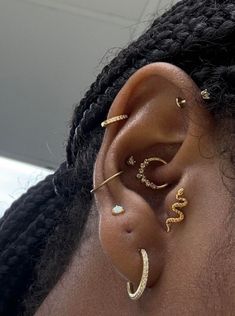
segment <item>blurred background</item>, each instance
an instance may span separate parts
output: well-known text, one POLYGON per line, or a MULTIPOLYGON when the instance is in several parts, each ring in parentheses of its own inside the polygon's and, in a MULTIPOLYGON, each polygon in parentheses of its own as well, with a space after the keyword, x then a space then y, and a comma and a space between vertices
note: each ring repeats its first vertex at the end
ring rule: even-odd
POLYGON ((161 14, 177 1, 167 0, 0 0, 0 214, 19 196, 29 187, 53 171, 65 158, 65 145, 69 129, 69 123, 75 103, 79 102, 104 65, 108 63, 117 52, 144 31, 153 18, 161 14))

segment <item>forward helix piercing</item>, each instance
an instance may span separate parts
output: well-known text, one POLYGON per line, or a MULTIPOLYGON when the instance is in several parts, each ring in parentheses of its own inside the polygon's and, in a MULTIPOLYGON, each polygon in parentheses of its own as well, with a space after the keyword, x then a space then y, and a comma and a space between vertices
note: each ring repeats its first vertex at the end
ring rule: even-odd
POLYGON ((176 198, 177 202, 172 205, 172 211, 176 213, 179 216, 177 217, 173 217, 167 218, 166 223, 167 228, 167 232, 170 232, 170 224, 173 223, 178 223, 184 220, 184 216, 185 217, 183 212, 178 209, 180 209, 185 208, 183 207, 187 206, 188 202, 186 198, 181 197, 184 193, 184 189, 182 188, 180 189, 179 189, 176 195, 176 198))
POLYGON ((185 104, 186 104, 186 100, 179 97, 176 98, 176 103, 179 108, 184 108, 185 104))
POLYGON ((104 181, 99 185, 90 191, 90 193, 93 193, 109 182, 122 174, 124 171, 121 171, 117 173, 110 177, 104 181))
POLYGON ((145 161, 141 163, 140 166, 138 173, 136 176, 137 179, 141 181, 145 186, 150 188, 154 190, 162 189, 169 185, 167 183, 162 185, 157 185, 149 180, 147 178, 145 175, 145 170, 147 166, 149 166, 150 163, 155 162, 160 162, 164 164, 167 164, 167 162, 160 158, 156 157, 152 157, 144 160, 145 161))
POLYGON ((103 127, 107 127, 110 124, 120 121, 127 119, 128 119, 128 115, 124 114, 122 115, 116 116, 106 120, 101 123, 102 128, 103 127))
POLYGON ((141 279, 138 287, 136 291, 137 292, 133 292, 133 287, 132 283, 128 282, 127 285, 127 291, 130 299, 134 300, 138 300, 143 294, 146 288, 148 279, 149 269, 149 261, 147 253, 145 249, 141 249, 140 251, 142 256, 143 264, 143 269, 141 279))

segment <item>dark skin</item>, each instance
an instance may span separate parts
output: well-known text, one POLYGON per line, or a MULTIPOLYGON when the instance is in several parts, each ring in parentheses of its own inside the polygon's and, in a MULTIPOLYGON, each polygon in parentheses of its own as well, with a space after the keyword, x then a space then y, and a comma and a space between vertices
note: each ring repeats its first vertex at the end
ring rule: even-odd
MULTIPOLYGON (((94 180, 95 187, 120 170, 125 171, 122 175, 95 192, 95 201, 81 248, 74 256, 69 268, 38 310, 37 316, 47 315, 68 316, 87 315, 117 316, 134 315, 234 315, 235 307, 235 246, 234 219, 232 206, 233 200, 227 188, 232 185, 229 179, 223 178, 221 171, 221 157, 218 152, 218 136, 216 132, 216 124, 212 116, 204 109, 200 91, 190 77, 182 70, 170 64, 162 63, 153 63, 137 71, 127 82, 113 102, 108 117, 128 113, 129 120, 113 124, 107 127, 101 148, 95 165, 94 180), (130 301, 126 289, 126 283, 129 279, 137 289, 142 274, 142 259, 137 249, 143 248, 147 251, 150 267, 147 288, 139 301, 130 301), (167 165, 153 163, 145 173, 156 184, 168 183, 167 188, 160 190, 152 190, 144 186, 135 176, 142 161, 150 157, 159 157, 167 161, 167 165), (186 218, 180 223, 172 224, 170 233, 166 232, 166 218, 175 216, 171 210, 172 204, 176 202, 176 193, 180 188, 184 188, 184 197, 188 199, 188 204, 183 210, 186 218), (112 208, 117 204, 123 206, 126 212, 117 216, 112 215, 112 208), (176 96, 187 100, 185 107, 180 109, 175 102, 176 96), (127 166, 126 161, 132 154, 137 162, 136 166, 127 166)), ((223 161, 223 166, 231 167, 228 161, 223 161)))

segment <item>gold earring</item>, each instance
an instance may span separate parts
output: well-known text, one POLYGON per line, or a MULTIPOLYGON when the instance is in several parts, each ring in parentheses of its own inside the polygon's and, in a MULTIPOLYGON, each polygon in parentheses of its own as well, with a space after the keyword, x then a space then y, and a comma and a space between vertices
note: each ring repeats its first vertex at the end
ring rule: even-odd
POLYGON ((90 191, 90 193, 93 193, 109 182, 117 177, 123 173, 125 171, 121 171, 117 173, 110 177, 104 181, 99 185, 95 188, 90 191))
POLYGON ((179 97, 176 98, 176 103, 179 108, 184 108, 185 104, 186 104, 186 100, 179 97))
POLYGON ((140 166, 137 176, 136 174, 137 179, 139 179, 145 186, 150 188, 154 190, 161 189, 165 188, 169 184, 157 185, 146 178, 145 173, 144 175, 145 169, 151 162, 160 162, 164 164, 167 164, 167 162, 160 158, 156 157, 151 157, 153 158, 148 158, 144 160, 144 162, 140 164, 140 166))
POLYGON ((132 283, 128 282, 127 285, 127 291, 130 298, 130 299, 134 300, 138 300, 143 294, 146 288, 148 279, 149 269, 149 262, 147 253, 145 249, 141 249, 140 251, 142 256, 143 264, 143 269, 141 279, 138 287, 136 291, 136 292, 133 293, 133 287, 132 283))
POLYGON ((167 230, 168 233, 170 230, 170 223, 178 223, 184 220, 184 214, 183 212, 178 209, 180 209, 185 208, 183 207, 187 206, 188 202, 186 198, 181 197, 184 193, 184 189, 183 188, 179 189, 176 195, 176 198, 177 202, 172 205, 172 211, 176 213, 178 216, 179 217, 167 218, 166 222, 167 230))
POLYGON ((123 115, 116 116, 106 120, 101 123, 101 126, 104 127, 108 126, 110 124, 120 121, 127 119, 128 119, 128 115, 125 114, 123 115))
POLYGON ((201 95, 204 100, 209 100, 210 98, 210 94, 206 88, 205 90, 201 91, 201 95))

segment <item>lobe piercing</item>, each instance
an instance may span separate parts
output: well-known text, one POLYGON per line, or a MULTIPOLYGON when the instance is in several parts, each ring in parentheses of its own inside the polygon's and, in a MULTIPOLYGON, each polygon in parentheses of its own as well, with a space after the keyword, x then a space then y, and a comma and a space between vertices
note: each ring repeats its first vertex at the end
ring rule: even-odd
POLYGON ((160 162, 164 164, 167 164, 167 162, 160 158, 156 157, 152 157, 152 158, 145 159, 143 163, 140 164, 140 166, 137 176, 136 174, 137 179, 139 179, 145 186, 150 188, 154 190, 166 188, 165 187, 169 184, 157 185, 146 178, 145 173, 144 175, 145 169, 151 162, 160 162))
POLYGON ((124 213, 125 211, 123 207, 118 205, 116 205, 112 210, 112 214, 114 215, 118 215, 124 213))
POLYGON ((110 124, 123 120, 128 119, 128 115, 124 114, 122 115, 116 116, 106 120, 101 123, 101 126, 104 127, 108 126, 110 124))
POLYGON ((138 300, 143 294, 146 288, 148 279, 149 271, 149 261, 147 253, 145 249, 141 249, 140 251, 142 256, 143 263, 143 267, 141 279, 138 287, 136 291, 136 292, 133 293, 133 287, 132 283, 128 282, 127 285, 127 291, 130 299, 133 300, 138 300))
POLYGON ((178 223, 184 220, 184 214, 183 212, 178 209, 180 209, 185 208, 183 207, 187 206, 188 202, 186 198, 181 197, 184 193, 184 189, 182 188, 180 189, 179 189, 176 195, 176 200, 179 202, 174 203, 172 206, 172 211, 179 215, 178 217, 167 218, 166 223, 167 228, 167 232, 170 232, 170 223, 178 223))
POLYGON ((99 185, 95 188, 90 191, 90 193, 93 193, 99 189, 104 185, 106 184, 120 175, 125 171, 121 171, 117 173, 110 177, 104 181, 99 185))
POLYGON ((176 98, 176 103, 179 108, 184 108, 185 104, 186 104, 186 100, 179 97, 176 98))

